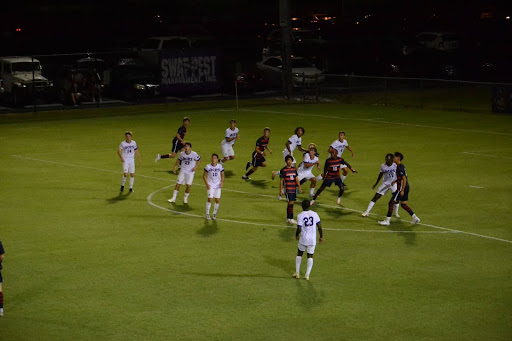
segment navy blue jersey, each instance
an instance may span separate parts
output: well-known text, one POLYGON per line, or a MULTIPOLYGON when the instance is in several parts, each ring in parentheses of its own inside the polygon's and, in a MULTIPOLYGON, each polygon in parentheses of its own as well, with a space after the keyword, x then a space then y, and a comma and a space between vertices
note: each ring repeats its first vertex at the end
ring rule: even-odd
POLYGON ((406 170, 404 165, 403 164, 399 164, 397 167, 396 173, 397 177, 397 191, 401 191, 403 186, 404 178, 408 179, 407 180, 406 187, 405 185, 405 190, 408 190, 409 188, 409 180, 407 176, 406 170))
MULTIPOLYGON (((2 244, 0 240, 0 255, 5 254, 5 252, 2 244)), ((2 263, 0 263, 0 271, 2 268, 2 263)))
POLYGON ((187 129, 183 124, 178 130, 177 133, 180 137, 183 140, 185 136, 187 129))

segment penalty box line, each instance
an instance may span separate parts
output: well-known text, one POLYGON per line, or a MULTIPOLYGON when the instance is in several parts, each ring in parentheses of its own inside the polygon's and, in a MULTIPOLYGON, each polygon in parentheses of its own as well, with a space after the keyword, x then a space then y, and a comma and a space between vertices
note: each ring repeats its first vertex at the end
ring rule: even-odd
MULTIPOLYGON (((103 172, 112 173, 118 174, 118 171, 109 170, 93 167, 84 166, 65 163, 47 160, 26 157, 17 155, 13 155, 13 157, 29 160, 71 167, 94 170, 103 172)), ((453 229, 422 223, 421 222, 416 225, 427 226, 433 228, 445 231, 449 231, 453 233, 461 233, 471 235, 477 237, 499 241, 508 243, 512 244, 512 241, 500 238, 469 232, 453 229)), ((223 189, 226 191, 237 192, 242 194, 246 194, 265 197, 273 197, 273 196, 240 191, 227 189, 223 189)), ((137 176, 150 179, 168 181, 172 180, 144 175, 140 174, 137 176)), ((347 208, 317 204, 326 207, 334 207, 350 211, 361 213, 362 211, 347 208)))

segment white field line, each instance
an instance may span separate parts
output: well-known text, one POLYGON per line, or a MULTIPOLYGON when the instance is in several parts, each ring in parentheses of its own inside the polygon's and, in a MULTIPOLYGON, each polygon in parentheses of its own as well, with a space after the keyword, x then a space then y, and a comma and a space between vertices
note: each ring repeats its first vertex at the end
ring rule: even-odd
MULTIPOLYGON (((377 123, 385 123, 393 125, 411 126, 421 128, 427 128, 443 130, 459 131, 468 132, 475 132, 479 133, 499 135, 512 136, 512 133, 507 133, 488 131, 475 130, 458 128, 454 128, 435 126, 414 124, 399 122, 395 122, 379 120, 373 119, 377 123)), ((312 114, 295 113, 275 111, 259 110, 244 109, 240 109, 240 111, 253 112, 272 113, 276 113, 285 115, 289 115, 314 117, 318 117, 343 120, 352 120, 359 121, 372 122, 372 118, 368 119, 354 118, 333 116, 312 114)))
MULTIPOLYGON (((481 153, 484 152, 490 152, 501 151, 505 151, 512 150, 512 148, 502 148, 500 149, 483 150, 478 150, 477 152, 481 153)), ((473 152, 475 151, 471 151, 469 152, 473 152)))
MULTIPOLYGON (((25 157, 17 155, 13 155, 13 157, 34 161, 38 161, 47 163, 60 165, 64 166, 95 170, 103 172, 114 173, 118 174, 118 171, 108 170, 92 167, 76 165, 46 160, 25 157)), ((449 231, 453 233, 461 233, 470 235, 482 238, 505 242, 512 244, 512 241, 495 237, 478 234, 459 230, 446 228, 438 226, 422 223, 416 224, 419 225, 426 226, 445 231, 449 231)), ((138 177, 167 181, 169 181, 169 179, 160 178, 156 177, 141 175, 139 173, 138 177)), ((253 195, 253 193, 249 192, 245 192, 226 189, 222 189, 225 191, 229 191, 253 195)), ((362 211, 347 208, 339 207, 338 208, 343 210, 347 210, 362 213, 362 211)), ((270 198, 274 198, 274 196, 258 194, 258 196, 265 196, 270 198)), ((321 205, 327 207, 337 207, 336 206, 321 205)), ((404 232, 402 231, 394 231, 397 232, 404 232)))
POLYGON ((512 160, 512 157, 507 157, 492 155, 479 153, 467 152, 462 152, 462 154, 466 154, 478 156, 488 157, 492 158, 505 159, 512 160))
MULTIPOLYGON (((432 234, 447 233, 458 233, 453 231, 403 231, 381 230, 367 230, 355 229, 333 228, 327 228, 323 227, 322 230, 337 231, 366 232, 391 233, 428 233, 432 234)), ((172 186, 167 186, 152 193, 147 197, 147 202, 152 206, 165 211, 177 214, 204 219, 205 219, 205 215, 200 215, 177 211, 164 207, 160 206, 156 204, 152 201, 153 196, 158 193, 171 187, 172 186)), ((268 227, 285 228, 296 228, 296 225, 277 225, 262 223, 249 222, 241 220, 235 220, 229 219, 217 218, 216 221, 222 221, 241 224, 260 226, 268 227)))
POLYGON ((477 186, 469 185, 470 188, 480 189, 484 189, 486 187, 477 186))

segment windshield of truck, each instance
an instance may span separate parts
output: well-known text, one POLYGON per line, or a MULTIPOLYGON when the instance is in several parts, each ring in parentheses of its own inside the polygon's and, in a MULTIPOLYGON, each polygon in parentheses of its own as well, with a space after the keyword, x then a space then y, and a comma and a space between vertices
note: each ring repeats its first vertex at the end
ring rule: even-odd
POLYGON ((41 68, 39 63, 37 62, 18 62, 12 64, 12 72, 26 72, 39 71, 41 68))

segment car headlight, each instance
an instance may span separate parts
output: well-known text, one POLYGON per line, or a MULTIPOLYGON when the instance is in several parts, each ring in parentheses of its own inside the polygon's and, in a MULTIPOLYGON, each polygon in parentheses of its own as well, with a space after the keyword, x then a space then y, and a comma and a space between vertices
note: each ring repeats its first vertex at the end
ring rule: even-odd
POLYGON ((142 84, 134 84, 134 88, 137 90, 145 90, 146 86, 142 84))

